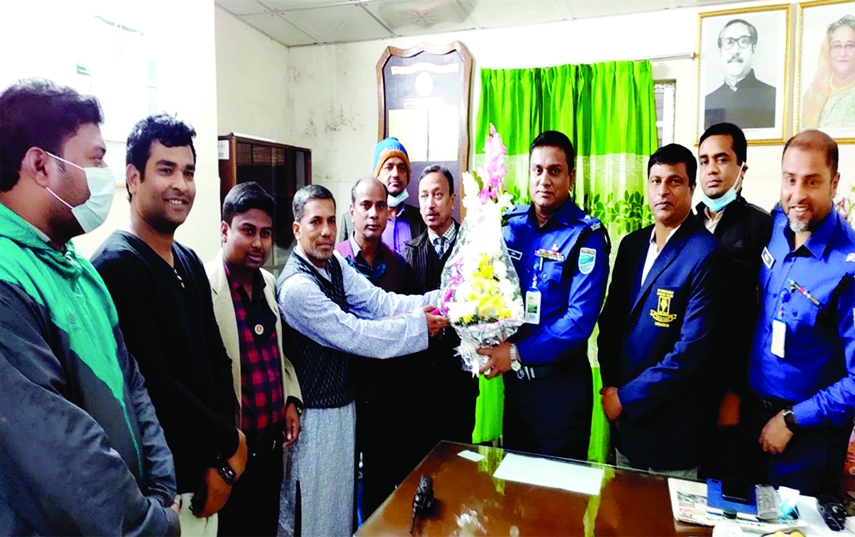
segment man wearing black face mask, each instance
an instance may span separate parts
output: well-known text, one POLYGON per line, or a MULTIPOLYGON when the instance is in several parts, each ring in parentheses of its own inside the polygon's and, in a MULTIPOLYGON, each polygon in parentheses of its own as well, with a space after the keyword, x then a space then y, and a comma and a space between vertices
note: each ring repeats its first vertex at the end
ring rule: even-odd
POLYGON ((228 501, 219 514, 218 535, 242 535, 275 536, 278 531, 281 483, 283 478, 283 450, 297 441, 300 430, 299 412, 302 408, 302 397, 293 366, 282 351, 282 326, 276 301, 274 276, 261 267, 267 262, 272 246, 274 200, 257 182, 238 184, 227 194, 223 204, 221 229, 222 249, 215 259, 205 265, 211 288, 214 312, 223 342, 232 361, 235 394, 239 403, 239 426, 246 436, 249 454, 245 473, 233 489, 228 501))

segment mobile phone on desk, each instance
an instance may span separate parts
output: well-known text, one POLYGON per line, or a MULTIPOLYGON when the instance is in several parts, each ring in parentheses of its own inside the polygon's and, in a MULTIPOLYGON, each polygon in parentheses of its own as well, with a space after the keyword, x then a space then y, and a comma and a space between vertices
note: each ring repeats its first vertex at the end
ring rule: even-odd
POLYGON ((746 480, 725 477, 721 479, 721 490, 722 498, 728 501, 733 502, 747 504, 753 503, 753 499, 751 493, 752 489, 746 480))
POLYGON ((740 480, 728 483, 727 497, 724 489, 726 480, 707 478, 707 507, 714 512, 728 508, 734 509, 739 513, 752 516, 757 516, 757 509, 755 503, 754 487, 748 486, 746 482, 739 483, 740 480))

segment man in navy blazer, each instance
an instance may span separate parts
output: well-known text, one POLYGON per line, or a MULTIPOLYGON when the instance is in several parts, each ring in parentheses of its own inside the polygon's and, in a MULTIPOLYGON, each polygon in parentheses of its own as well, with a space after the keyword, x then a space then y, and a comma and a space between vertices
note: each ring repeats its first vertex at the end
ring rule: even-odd
POLYGON ((700 459, 701 432, 714 425, 704 418, 713 414, 702 406, 711 403, 703 395, 701 374, 711 356, 710 348, 724 284, 724 251, 717 241, 691 213, 697 164, 693 153, 681 145, 670 144, 653 153, 648 164, 648 202, 656 223, 629 235, 621 241, 606 302, 599 320, 599 358, 603 380, 602 403, 615 432, 618 465, 663 473, 686 478, 696 478, 700 459))

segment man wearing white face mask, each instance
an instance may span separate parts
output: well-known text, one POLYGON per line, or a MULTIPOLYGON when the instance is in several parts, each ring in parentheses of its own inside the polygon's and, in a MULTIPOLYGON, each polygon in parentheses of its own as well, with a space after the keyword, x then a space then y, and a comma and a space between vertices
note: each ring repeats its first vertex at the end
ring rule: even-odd
POLYGON ((738 477, 745 476, 747 471, 739 426, 741 399, 747 392, 747 363, 759 308, 757 286, 763 248, 768 244, 772 231, 772 219, 768 212, 747 202, 741 195, 742 182, 747 171, 747 142, 741 129, 730 123, 720 123, 710 127, 700 138, 699 149, 701 201, 696 208, 697 217, 723 245, 730 255, 723 313, 718 327, 722 335, 717 338, 721 346, 713 355, 719 358, 711 361, 711 374, 719 380, 709 396, 715 400, 713 407, 718 409, 717 430, 711 431, 710 450, 701 471, 707 475, 738 477))
MULTIPOLYGON (((408 242, 422 234, 426 228, 417 207, 404 203, 409 197, 407 188, 411 178, 411 166, 406 149, 396 137, 388 137, 378 143, 375 149, 373 175, 387 187, 388 222, 381 238, 382 242, 398 253, 403 256, 408 242)), ((353 230, 352 218, 346 213, 341 217, 342 227, 340 241, 349 240, 353 230)))
POLYGON ((47 81, 32 79, 13 84, 0 95, 0 403, 0 457, 3 467, 0 483, 0 535, 58 534, 101 535, 179 535, 174 463, 135 360, 129 354, 119 327, 116 310, 103 282, 90 263, 78 255, 70 239, 102 225, 110 209, 116 182, 103 160, 106 148, 99 126, 103 118, 97 99, 47 81))

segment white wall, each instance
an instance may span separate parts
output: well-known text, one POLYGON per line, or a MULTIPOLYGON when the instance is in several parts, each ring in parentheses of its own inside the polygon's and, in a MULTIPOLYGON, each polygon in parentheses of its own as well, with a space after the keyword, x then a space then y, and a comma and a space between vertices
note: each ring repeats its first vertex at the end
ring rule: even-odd
MULTIPOLYGON (((377 135, 377 98, 376 63, 387 46, 407 48, 424 41, 441 44, 459 40, 469 49, 474 61, 470 125, 474 130, 479 92, 479 68, 513 68, 656 57, 690 53, 697 49, 698 12, 712 10, 695 8, 663 11, 651 13, 578 20, 512 29, 481 30, 348 44, 288 48, 286 99, 290 124, 286 142, 311 148, 313 152, 313 181, 331 188, 340 203, 349 203, 349 186, 363 174, 370 172, 377 135)), ((654 76, 658 79, 677 80, 676 111, 676 142, 695 148, 696 92, 695 62, 690 60, 653 62, 654 76)), ((777 200, 779 186, 781 145, 749 147, 750 170, 746 173, 745 194, 750 200, 769 209, 777 200)), ((855 176, 855 146, 841 146, 841 170, 845 184, 852 184, 855 176)), ((715 7, 719 9, 737 8, 747 5, 735 3, 715 7)), ((240 128, 253 131, 251 119, 240 128)), ((513 133, 502 133, 505 138, 513 133)))
MULTIPOLYGON (((153 37, 157 67, 159 109, 178 115, 192 124, 198 133, 195 143, 197 151, 197 195, 194 207, 186 223, 177 231, 176 238, 196 250, 203 260, 213 258, 219 246, 219 185, 216 150, 217 124, 217 106, 214 28, 214 3, 209 0, 126 0, 125 6, 138 12, 142 24, 153 37)), ((29 0, 25 2, 4 2, 0 10, 0 50, 4 51, 0 63, 0 88, 4 88, 13 81, 24 77, 41 76, 63 84, 74 84, 80 28, 78 22, 83 13, 96 13, 108 0, 90 0, 70 2, 59 0, 29 0)), ((128 220, 128 204, 123 186, 117 190, 110 216, 105 224, 90 234, 74 239, 82 255, 89 256, 112 231, 125 225, 128 220)))
POLYGON ((289 109, 293 108, 292 97, 288 95, 288 49, 257 31, 217 6, 215 10, 217 85, 218 105, 216 110, 220 135, 235 132, 273 139, 283 143, 289 142, 292 125, 289 109))

